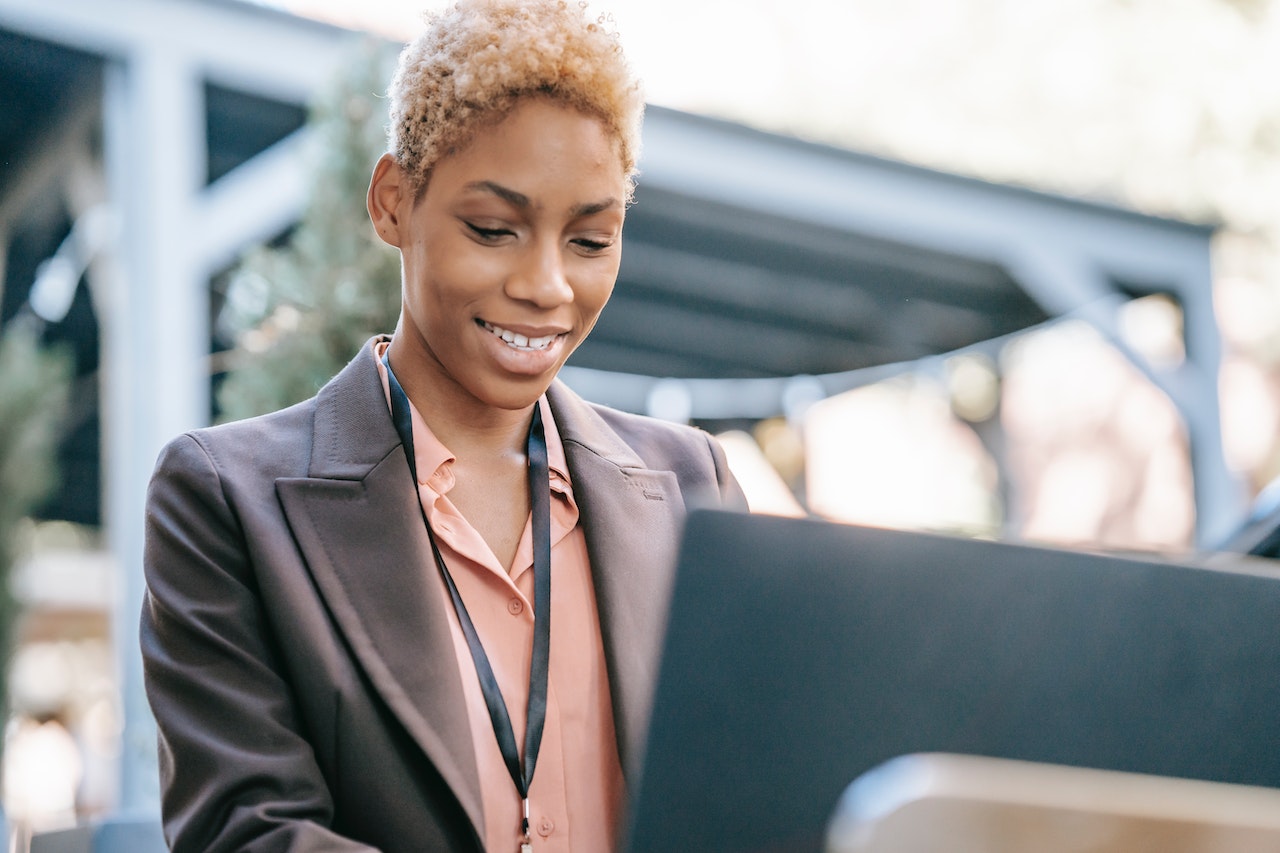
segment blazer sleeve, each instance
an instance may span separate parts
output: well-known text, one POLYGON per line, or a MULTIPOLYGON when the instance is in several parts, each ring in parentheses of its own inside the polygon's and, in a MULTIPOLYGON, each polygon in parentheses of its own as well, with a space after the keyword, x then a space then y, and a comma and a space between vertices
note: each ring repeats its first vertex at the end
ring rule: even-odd
POLYGON ((162 453, 148 493, 144 566, 147 585, 140 630, 146 690, 158 726, 161 784, 166 839, 173 851, 373 851, 328 829, 334 813, 332 797, 301 728, 276 643, 259 597, 240 525, 209 455, 194 436, 176 438, 162 453))

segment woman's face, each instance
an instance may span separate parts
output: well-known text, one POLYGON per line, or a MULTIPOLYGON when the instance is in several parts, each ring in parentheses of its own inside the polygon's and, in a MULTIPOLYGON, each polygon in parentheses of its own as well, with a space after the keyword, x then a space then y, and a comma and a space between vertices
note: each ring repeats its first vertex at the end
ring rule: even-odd
POLYGON ((409 358, 395 352, 397 372, 411 372, 434 393, 457 405, 524 409, 542 394, 570 354, 585 339, 610 296, 619 270, 626 191, 625 176, 616 146, 600 121, 544 99, 529 99, 496 125, 483 128, 465 148, 436 163, 426 190, 416 203, 403 174, 384 158, 375 172, 369 203, 379 233, 403 252, 403 305, 399 336, 409 358), (394 184, 398 189, 382 198, 393 200, 394 215, 379 217, 379 193, 394 184))

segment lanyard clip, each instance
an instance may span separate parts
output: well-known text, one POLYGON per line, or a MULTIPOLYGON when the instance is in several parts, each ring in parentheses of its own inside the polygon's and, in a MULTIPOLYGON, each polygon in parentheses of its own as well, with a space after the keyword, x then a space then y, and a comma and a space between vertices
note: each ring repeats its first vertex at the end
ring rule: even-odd
POLYGON ((530 832, 529 813, 529 801, 526 795, 522 800, 523 814, 522 821, 523 841, 520 846, 520 853, 532 853, 532 848, 530 832))

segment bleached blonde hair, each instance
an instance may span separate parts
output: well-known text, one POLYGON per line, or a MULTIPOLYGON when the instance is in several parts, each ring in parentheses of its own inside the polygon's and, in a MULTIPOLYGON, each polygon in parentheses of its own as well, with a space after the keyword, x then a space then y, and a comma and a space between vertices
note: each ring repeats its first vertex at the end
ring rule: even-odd
POLYGON ((388 93, 390 102, 389 147, 400 165, 408 174, 418 195, 425 190, 432 169, 442 157, 465 146, 479 128, 500 121, 524 98, 540 95, 601 120, 617 146, 631 197, 639 152, 644 102, 640 85, 625 59, 610 17, 590 17, 586 3, 561 0, 460 0, 442 12, 426 14, 427 29, 403 49, 388 93))

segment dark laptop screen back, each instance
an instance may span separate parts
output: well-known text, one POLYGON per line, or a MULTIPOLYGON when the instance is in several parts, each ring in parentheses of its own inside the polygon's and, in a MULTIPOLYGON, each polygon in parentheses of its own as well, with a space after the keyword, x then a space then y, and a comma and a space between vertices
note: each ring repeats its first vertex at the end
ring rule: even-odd
POLYGON ((916 752, 951 752, 1280 787, 1280 580, 1258 572, 1230 571, 799 520, 703 511, 690 516, 684 539, 640 782, 633 793, 629 853, 721 851, 816 851, 841 792, 856 776, 894 756, 916 752))

